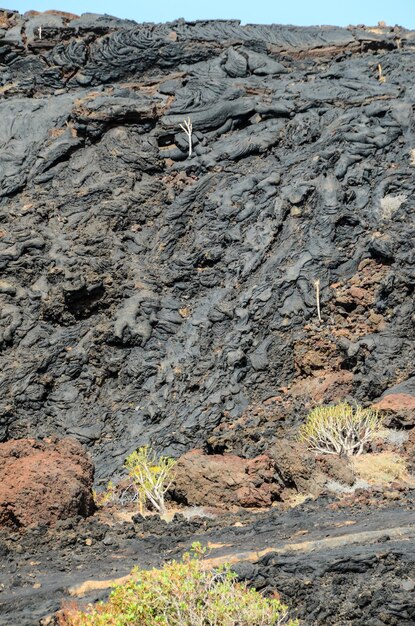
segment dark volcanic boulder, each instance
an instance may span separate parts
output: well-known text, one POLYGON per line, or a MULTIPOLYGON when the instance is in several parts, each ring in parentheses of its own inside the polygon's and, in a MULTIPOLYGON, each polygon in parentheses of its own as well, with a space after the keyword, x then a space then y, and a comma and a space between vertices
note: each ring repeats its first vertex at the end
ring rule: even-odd
POLYGON ((15 440, 0 444, 0 527, 15 529, 22 529, 34 525, 52 525, 59 520, 77 516, 87 517, 95 510, 92 494, 92 486, 94 470, 93 465, 82 447, 76 440, 68 439, 41 442, 29 439, 15 440))
POLYGON ((238 456, 229 454, 221 455, 206 455, 200 450, 193 450, 180 458, 176 467, 176 476, 172 490, 173 498, 190 505, 202 505, 228 508, 232 506, 249 507, 257 507, 270 506, 273 501, 277 499, 282 489, 280 485, 274 479, 275 472, 271 459, 265 455, 252 459, 244 459, 238 456))

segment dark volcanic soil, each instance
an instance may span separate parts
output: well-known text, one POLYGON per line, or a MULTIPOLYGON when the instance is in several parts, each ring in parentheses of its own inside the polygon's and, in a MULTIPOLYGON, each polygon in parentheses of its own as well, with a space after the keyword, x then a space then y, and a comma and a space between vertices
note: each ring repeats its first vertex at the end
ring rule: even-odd
POLYGON ((143 521, 137 516, 135 523, 116 523, 92 518, 78 523, 62 523, 57 534, 39 531, 20 536, 4 537, 1 545, 3 566, 5 571, 3 589, 0 595, 0 624, 10 626, 34 626, 45 615, 60 608, 62 601, 92 601, 107 596, 109 583, 101 585, 96 582, 125 576, 134 565, 159 566, 164 560, 179 557, 196 539, 211 547, 209 558, 212 564, 231 562, 240 576, 266 592, 278 591, 291 608, 291 613, 300 617, 305 625, 372 625, 396 624, 407 626, 415 624, 415 536, 414 493, 410 492, 397 503, 374 496, 371 505, 362 506, 357 499, 354 505, 343 507, 326 496, 285 512, 277 509, 259 514, 247 513, 215 519, 196 518, 188 522, 179 517, 169 524, 156 519, 143 521))

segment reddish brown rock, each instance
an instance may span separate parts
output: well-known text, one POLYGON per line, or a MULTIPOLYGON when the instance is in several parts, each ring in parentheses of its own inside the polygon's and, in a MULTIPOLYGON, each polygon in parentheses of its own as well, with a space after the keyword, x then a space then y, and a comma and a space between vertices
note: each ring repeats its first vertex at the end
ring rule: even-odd
POLYGON ((25 18, 26 17, 33 17, 44 14, 45 15, 54 15, 62 17, 71 20, 79 18, 79 15, 68 12, 56 10, 50 10, 42 11, 30 10, 24 13, 25 18))
POLYGON ((294 348, 294 361, 296 368, 300 374, 310 376, 315 376, 319 370, 325 370, 329 362, 333 370, 340 369, 342 358, 335 343, 328 337, 313 335, 295 343, 294 348))
POLYGON ((349 293, 353 301, 359 303, 357 304, 362 304, 366 305, 371 303, 372 299, 372 294, 367 290, 360 287, 353 287, 355 286, 349 288, 349 293))
POLYGON ((229 508, 234 506, 243 507, 259 507, 270 506, 273 501, 277 499, 281 490, 281 486, 273 480, 275 472, 272 462, 268 456, 262 455, 253 459, 244 459, 238 456, 229 454, 221 455, 205 455, 202 450, 197 449, 183 455, 179 460, 176 467, 176 475, 172 491, 173 496, 176 500, 191 505, 200 505, 229 508))
POLYGON ((356 477, 350 462, 346 457, 341 457, 337 455, 327 455, 319 455, 316 460, 319 469, 332 480, 333 480, 342 484, 352 486, 355 482, 356 477))
POLYGON ((350 486, 354 484, 355 478, 353 469, 348 459, 334 455, 317 455, 308 449, 304 443, 280 438, 269 451, 269 455, 274 461, 277 473, 286 487, 302 493, 310 493, 316 496, 323 491, 324 486, 328 479, 350 486))
POLYGON ((346 397, 352 391, 353 375, 350 371, 344 370, 330 372, 324 372, 300 380, 293 384, 290 389, 290 395, 298 397, 307 397, 313 406, 316 404, 328 403, 340 401, 346 397))
POLYGON ((386 422, 387 424, 405 426, 415 426, 415 396, 404 393, 391 393, 383 397, 374 404, 372 406, 377 409, 392 414, 391 419, 386 422))
POLYGON ((280 439, 273 446, 268 453, 273 460, 276 467, 276 471, 285 487, 294 489, 300 492, 316 494, 320 492, 324 481, 318 470, 315 455, 307 449, 306 445, 302 443, 285 439, 280 439))
POLYGON ((22 529, 34 525, 53 525, 59 520, 81 515, 85 517, 94 512, 94 503, 92 495, 92 487, 94 467, 80 443, 75 440, 67 438, 62 440, 53 440, 37 441, 29 439, 15 440, 0 444, 0 527, 15 529, 22 529))
POLYGON ((218 508, 247 507, 266 507, 271 505, 273 501, 290 499, 295 492, 318 496, 322 492, 328 479, 334 480, 346 485, 352 485, 355 481, 353 470, 346 459, 330 455, 316 455, 300 442, 281 438, 264 454, 249 460, 233 454, 223 454, 205 455, 202 450, 194 450, 183 455, 179 460, 176 467, 176 477, 171 489, 171 494, 174 500, 187 505, 198 505, 218 508))
POLYGON ((375 403, 376 407, 383 410, 389 410, 394 412, 398 412, 404 410, 410 410, 415 411, 415 396, 410 394, 400 393, 396 393, 387 395, 375 403))

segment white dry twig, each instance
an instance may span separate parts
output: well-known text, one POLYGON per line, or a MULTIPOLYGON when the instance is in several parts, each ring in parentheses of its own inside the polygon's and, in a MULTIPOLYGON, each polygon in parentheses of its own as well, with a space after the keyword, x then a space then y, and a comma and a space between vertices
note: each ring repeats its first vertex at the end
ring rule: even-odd
POLYGON ((319 322, 322 323, 321 313, 320 304, 320 279, 318 279, 314 282, 314 286, 316 290, 316 299, 318 318, 319 322))
POLYGON ((190 157, 192 154, 192 132, 193 128, 192 123, 189 116, 188 120, 184 120, 183 124, 179 124, 180 128, 184 131, 188 138, 189 150, 188 156, 190 157))

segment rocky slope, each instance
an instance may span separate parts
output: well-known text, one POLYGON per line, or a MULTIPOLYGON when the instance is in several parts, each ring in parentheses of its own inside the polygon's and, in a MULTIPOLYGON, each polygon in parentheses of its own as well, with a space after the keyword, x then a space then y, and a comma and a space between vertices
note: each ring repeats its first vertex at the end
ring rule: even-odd
POLYGON ((149 440, 166 452, 176 455, 196 446, 205 446, 215 427, 239 419, 248 405, 264 402, 298 379, 302 390, 300 406, 284 414, 294 424, 301 419, 301 404, 320 383, 368 402, 396 384, 406 393, 413 393, 413 273, 415 261, 413 243, 415 33, 401 28, 242 26, 237 22, 207 22, 142 25, 105 16, 31 13, 24 16, 6 10, 0 13, 1 115, 0 254, 1 440, 26 436, 73 435, 92 449, 99 479, 112 473, 135 446, 149 440), (193 125, 193 154, 188 157, 188 142, 179 124, 189 117, 193 125), (319 279, 322 324, 318 323, 315 282, 319 279))
POLYGON ((183 552, 195 538, 211 546, 211 562, 232 561, 240 576, 266 592, 279 591, 303 626, 414 625, 415 578, 413 491, 410 481, 356 490, 355 470, 341 459, 314 455, 294 440, 300 422, 315 403, 352 399, 387 410, 393 438, 373 444, 372 452, 401 455, 410 473, 415 471, 415 388, 414 345, 415 33, 404 28, 247 26, 225 21, 142 25, 106 16, 0 11, 0 418, 0 624, 34 626, 74 594, 92 601, 108 593, 108 579, 126 575, 133 565, 152 566, 183 552), (225 505, 230 510, 215 517, 175 518, 171 524, 112 510, 94 510, 91 493, 94 468, 78 442, 60 440, 67 435, 85 444, 95 463, 97 484, 118 473, 128 453, 147 441, 165 453, 181 457, 170 496, 184 506, 225 505), (180 125, 193 123, 192 148, 180 125))

